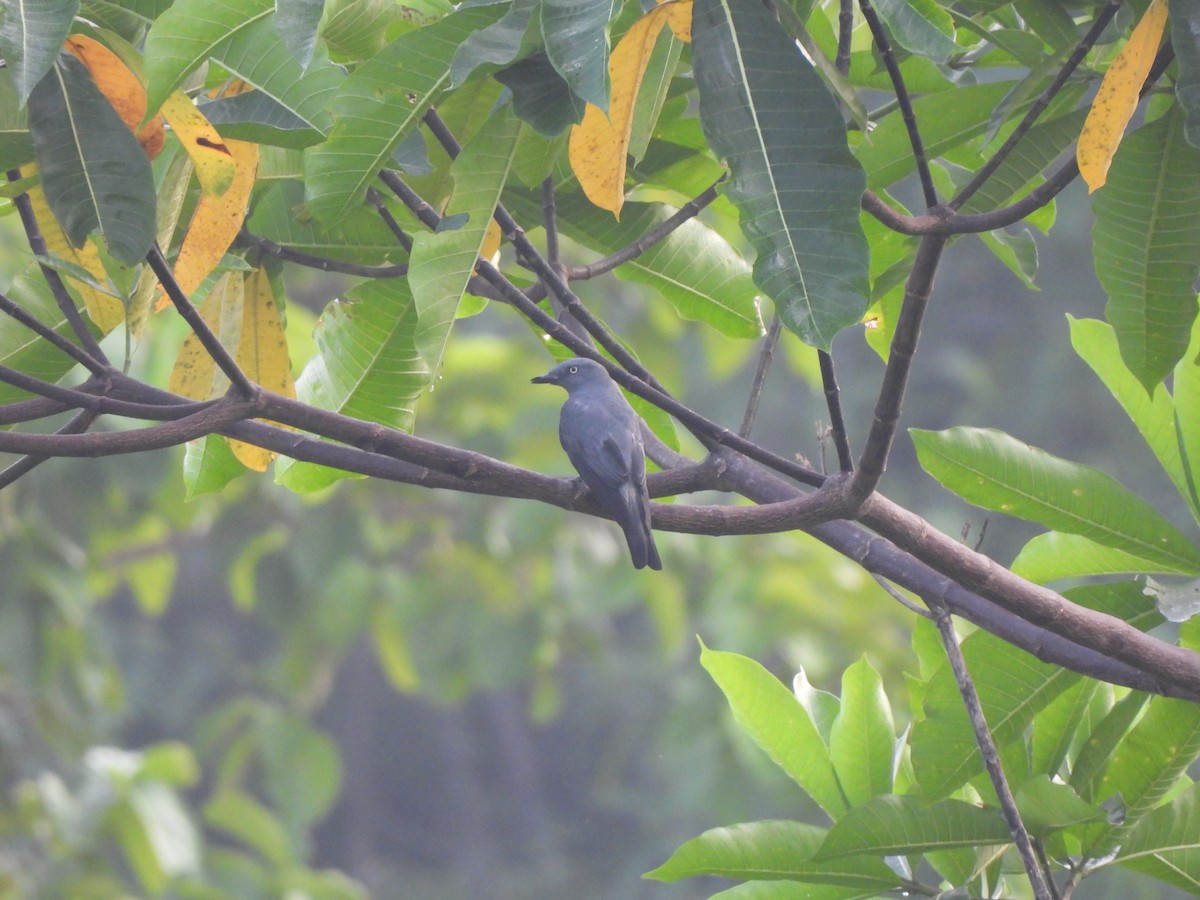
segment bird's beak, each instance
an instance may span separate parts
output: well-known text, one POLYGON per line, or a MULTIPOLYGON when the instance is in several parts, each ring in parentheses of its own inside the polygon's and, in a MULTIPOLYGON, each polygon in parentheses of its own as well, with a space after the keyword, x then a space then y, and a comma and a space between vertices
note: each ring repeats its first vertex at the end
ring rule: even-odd
POLYGON ((531 379, 531 383, 540 384, 547 383, 551 383, 551 379, 546 375, 541 375, 543 376, 538 376, 531 379))

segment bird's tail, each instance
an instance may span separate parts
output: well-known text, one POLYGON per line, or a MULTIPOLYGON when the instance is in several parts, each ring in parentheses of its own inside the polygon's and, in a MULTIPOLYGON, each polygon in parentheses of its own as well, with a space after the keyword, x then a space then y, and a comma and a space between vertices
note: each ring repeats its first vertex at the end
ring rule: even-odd
POLYGON ((640 503, 635 502, 635 508, 632 515, 627 516, 621 524, 628 544, 633 565, 638 569, 648 567, 654 570, 662 570, 662 564, 654 541, 651 527, 648 503, 640 503))

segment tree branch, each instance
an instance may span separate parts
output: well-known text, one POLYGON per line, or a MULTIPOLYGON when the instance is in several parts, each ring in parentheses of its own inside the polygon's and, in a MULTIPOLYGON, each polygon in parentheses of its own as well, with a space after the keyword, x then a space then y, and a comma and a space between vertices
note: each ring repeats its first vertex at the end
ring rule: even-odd
POLYGON ((41 337, 75 361, 86 368, 95 375, 102 375, 110 370, 109 366, 98 358, 92 356, 26 311, 5 295, 0 294, 0 311, 41 337))
POLYGON ((741 425, 738 432, 739 436, 748 439, 751 432, 768 372, 770 368, 781 331, 781 321, 776 315, 772 321, 767 334, 762 341, 751 387, 741 425))
POLYGON ((236 238, 237 245, 254 249, 265 255, 313 269, 367 278, 389 278, 402 277, 408 273, 408 264, 401 264, 374 266, 341 261, 306 253, 285 247, 266 238, 254 235, 243 227, 236 238))

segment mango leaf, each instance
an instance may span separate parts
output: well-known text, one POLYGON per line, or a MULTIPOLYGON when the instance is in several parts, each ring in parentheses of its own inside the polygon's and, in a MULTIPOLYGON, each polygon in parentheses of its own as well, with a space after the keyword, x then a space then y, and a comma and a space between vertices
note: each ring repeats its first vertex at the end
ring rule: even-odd
MULTIPOLYGON (((405 279, 366 281, 326 308, 314 331, 317 353, 308 363, 295 383, 299 401, 357 418, 408 431, 414 423, 416 401, 430 381, 433 369, 415 349, 417 318, 415 304, 405 279)), ((350 474, 309 463, 289 463, 281 460, 276 467, 277 482, 302 493, 319 489, 350 474)))
MULTIPOLYGON (((212 53, 212 57, 231 73, 254 87, 252 91, 225 98, 223 102, 235 101, 240 97, 267 97, 293 117, 299 120, 315 133, 310 142, 314 142, 331 128, 332 118, 327 108, 344 79, 343 70, 323 58, 304 68, 291 56, 268 19, 240 29, 212 53)), ((227 138, 238 136, 222 131, 227 138)))
POLYGON ((325 136, 291 111, 260 91, 248 91, 243 93, 202 103, 197 107, 225 138, 258 143, 278 147, 303 148, 322 141, 325 136))
POLYGON ((1095 793, 1101 798, 1120 793, 1125 814, 1122 824, 1100 826, 1091 840, 1084 842, 1084 852, 1090 856, 1098 856, 1122 842, 1125 834, 1162 801, 1189 767, 1200 755, 1200 705, 1188 701, 1156 696, 1151 699, 1146 712, 1116 748, 1095 793))
POLYGON ((865 184, 862 171, 847 149, 844 122, 827 89, 763 5, 725 0, 695 0, 693 19, 693 67, 699 89, 701 121, 713 149, 730 164, 733 176, 727 192, 741 213, 741 226, 756 250, 755 282, 774 302, 783 323, 813 346, 828 348, 838 330, 859 320, 868 305, 868 247, 859 222, 859 205, 865 184))
POLYGON ((807 793, 833 818, 837 819, 849 807, 832 764, 830 752, 807 711, 787 688, 755 661, 732 653, 711 650, 702 644, 701 662, 725 695, 740 727, 807 793))
POLYGON ((1183 356, 1197 312, 1196 279, 1200 272, 1200 181, 1193 176, 1200 170, 1200 150, 1188 145, 1183 137, 1183 114, 1174 105, 1165 115, 1133 132, 1125 141, 1110 173, 1107 188, 1094 202, 1093 243, 1096 273, 1108 296, 1105 316, 1115 329, 1123 360, 1149 393, 1183 356))
POLYGON ((674 27, 684 27, 689 21, 690 3, 668 0, 656 6, 633 25, 622 37, 612 55, 611 63, 612 85, 611 101, 604 108, 589 103, 582 122, 572 130, 569 143, 569 157, 572 169, 585 193, 593 203, 619 217, 624 200, 626 166, 633 125, 633 115, 642 80, 654 51, 660 33, 669 21, 675 21, 674 27))
POLYGON ((961 48, 954 41, 954 26, 952 17, 933 0, 877 0, 875 7, 897 43, 908 51, 925 56, 942 59, 952 54, 959 53, 961 48))
MULTIPOLYGON (((1078 319, 1068 316, 1072 345, 1076 353, 1093 371, 1122 407, 1156 457, 1178 492, 1188 501, 1195 517, 1200 518, 1200 508, 1181 453, 1181 441, 1176 429, 1176 413, 1174 400, 1163 384, 1158 385, 1149 393, 1121 359, 1117 338, 1112 326, 1098 320, 1078 319)), ((1186 382, 1186 369, 1195 364, 1186 355, 1180 362, 1175 381, 1176 393, 1186 382)), ((1200 329, 1194 327, 1195 333, 1200 334, 1200 329)))
POLYGON ((1055 530, 1081 535, 1102 544, 1170 566, 1200 567, 1200 551, 1149 504, 1097 469, 1060 459, 996 430, 959 427, 940 432, 911 430, 921 466, 947 488, 975 505, 1040 523, 1055 530))
POLYGON ((275 0, 176 0, 174 4, 157 18, 146 36, 144 57, 148 92, 149 111, 157 111, 164 100, 180 86, 188 75, 240 34, 273 17, 275 0))
POLYGON ((553 139, 571 125, 580 122, 585 112, 586 104, 572 92, 566 82, 553 67, 544 54, 535 54, 511 65, 495 74, 496 80, 512 91, 514 109, 519 118, 528 123, 540 134, 553 139))
POLYGON ((73 19, 79 9, 79 0, 4 0, 0 7, 0 52, 12 77, 21 106, 25 105, 35 87, 54 65, 62 45, 69 34, 73 19))
POLYGON ((1047 775, 1042 774, 1026 780, 1018 787, 1015 798, 1022 818, 1033 837, 1043 837, 1054 831, 1074 825, 1103 818, 1104 812, 1099 808, 1082 800, 1072 787, 1059 781, 1054 781, 1047 775))
MULTIPOLYGON (((615 274, 624 280, 646 285, 658 291, 684 318, 705 322, 729 337, 752 338, 762 335, 763 327, 749 266, 722 236, 694 217, 642 254, 616 268, 615 274)), ((607 255, 625 247, 675 211, 660 204, 628 203, 620 222, 593 207, 578 193, 564 191, 558 195, 559 225, 564 234, 587 247, 607 255)), ((541 214, 536 200, 522 192, 509 192, 514 210, 528 218, 541 214)))
POLYGON ((324 0, 276 0, 275 27, 285 46, 302 68, 307 69, 312 59, 316 44, 318 27, 324 7, 324 0))
POLYGON ((540 24, 548 58, 576 96, 607 111, 609 95, 609 49, 608 34, 609 22, 618 6, 615 0, 542 0, 540 12, 540 24))
POLYGON ((1093 100, 1077 145, 1076 156, 1081 174, 1091 194, 1105 184, 1109 168, 1120 144, 1126 128, 1136 109, 1140 92, 1154 60, 1167 23, 1167 5, 1165 0, 1152 0, 1130 36, 1108 69, 1093 100))
POLYGON ((1093 698, 1099 689, 1099 683, 1090 679, 1084 679, 1058 696, 1035 717, 1031 731, 1031 772, 1035 775, 1057 776, 1070 751, 1076 732, 1080 730, 1093 698))
POLYGON ((29 130, 27 113, 18 102, 17 91, 10 72, 7 68, 0 70, 0 168, 6 171, 20 166, 34 159, 34 147, 29 130))
POLYGON ((1150 812, 1126 836, 1116 858, 1117 864, 1151 876, 1193 895, 1200 894, 1200 785, 1193 785, 1170 802, 1150 812))
POLYGON ((831 829, 815 859, 825 860, 865 853, 883 856, 901 855, 956 848, 1009 843, 1011 836, 999 812, 982 808, 957 800, 949 799, 928 803, 916 796, 884 795, 851 809, 831 829))
POLYGON ((459 46, 452 60, 449 88, 461 86, 478 66, 487 64, 501 66, 511 63, 520 54, 530 20, 537 8, 537 0, 515 0, 506 13, 498 20, 470 34, 459 46))
POLYGON ((1200 148, 1200 0, 1173 0, 1170 7, 1171 36, 1179 66, 1179 76, 1175 86, 1176 98, 1187 114, 1186 134, 1188 142, 1194 147, 1200 148))
POLYGON ((1091 800, 1107 800, 1107 796, 1097 793, 1099 783, 1106 770, 1115 747, 1121 742, 1150 699, 1149 695, 1141 692, 1131 692, 1116 702, 1091 728, 1072 765, 1069 782, 1081 797, 1091 800))
POLYGON ((830 752, 838 778, 850 803, 856 805, 892 790, 892 770, 895 747, 895 728, 891 709, 879 674, 863 656, 843 672, 840 709, 832 725, 829 743, 830 752))
POLYGON ((520 124, 509 104, 504 104, 466 145, 451 167, 455 188, 445 212, 446 217, 467 216, 466 224, 458 229, 438 233, 422 232, 415 237, 409 263, 409 282, 417 313, 415 348, 432 372, 436 372, 459 304, 485 242, 494 211, 512 167, 520 124))
POLYGON ((294 865, 296 855, 285 827, 272 812, 251 795, 233 787, 224 787, 204 806, 203 816, 209 826, 238 840, 259 853, 274 866, 284 869, 294 865))
POLYGON ((1196 478, 1200 469, 1200 316, 1192 327, 1191 340, 1184 355, 1175 368, 1172 381, 1175 412, 1175 421, 1185 478, 1185 489, 1180 489, 1191 505, 1195 518, 1200 522, 1200 500, 1197 496, 1196 478))
POLYGON ((255 200, 253 212, 247 223, 250 232, 288 248, 318 256, 370 265, 385 263, 392 256, 403 257, 404 251, 388 228, 374 210, 361 208, 337 223, 326 226, 313 219, 304 209, 304 189, 301 181, 287 180, 273 185, 255 200))
POLYGON ((680 846, 667 861, 643 877, 671 882, 702 875, 753 880, 766 879, 791 879, 816 884, 830 884, 872 889, 882 894, 899 886, 898 876, 879 859, 864 857, 851 857, 829 862, 814 862, 812 858, 826 837, 827 830, 796 821, 768 820, 712 829, 680 846))
POLYGON ((305 151, 307 201, 310 211, 324 222, 335 222, 362 203, 368 186, 372 184, 402 139, 415 128, 431 101, 443 91, 449 81, 450 61, 461 43, 470 35, 498 17, 495 8, 463 9, 432 25, 403 34, 345 79, 331 107, 336 120, 328 140, 305 151))
MULTIPOLYGON (((1012 86, 1012 81, 955 87, 953 91, 937 93, 918 98, 913 103, 914 113, 921 125, 921 133, 928 157, 935 158, 987 131, 992 110, 1001 102, 1012 86)), ((898 111, 893 111, 879 121, 876 128, 856 148, 855 154, 866 173, 868 186, 873 189, 886 187, 915 171, 911 147, 902 118, 898 111)))
MULTIPOLYGON (((998 747, 1002 747, 1020 736, 1039 711, 1079 680, 1079 676, 1060 667, 1046 663, 990 634, 978 631, 962 642, 962 649, 975 682, 985 714, 998 747)), ((921 794, 931 798, 943 798, 983 771, 979 750, 954 679, 948 667, 943 666, 927 683, 924 699, 924 717, 914 724, 910 738, 912 766, 921 794)))
POLYGON ((1100 544, 1082 536, 1054 531, 1034 537, 1021 549, 1011 566, 1013 572, 1036 583, 1045 584, 1058 580, 1087 576, 1147 573, 1189 575, 1199 573, 1196 568, 1168 564, 1160 560, 1153 560, 1100 544))
POLYGON ((73 247, 81 246, 93 230, 100 230, 113 257, 129 266, 143 259, 154 239, 156 200, 150 163, 134 136, 96 86, 82 63, 72 55, 64 54, 34 90, 29 102, 30 126, 47 200, 73 247))

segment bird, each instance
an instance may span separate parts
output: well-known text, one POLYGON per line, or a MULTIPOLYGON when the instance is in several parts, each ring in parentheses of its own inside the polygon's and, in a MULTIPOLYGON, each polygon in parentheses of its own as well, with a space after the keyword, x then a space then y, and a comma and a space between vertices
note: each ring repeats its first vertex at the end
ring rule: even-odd
POLYGON ((531 379, 532 383, 558 385, 567 391, 568 396, 561 409, 559 431, 560 442, 570 461, 602 511, 615 520, 623 530, 634 567, 661 570, 662 566, 652 534, 643 445, 639 418, 605 368, 593 360, 577 357, 560 362, 543 375, 531 379))

